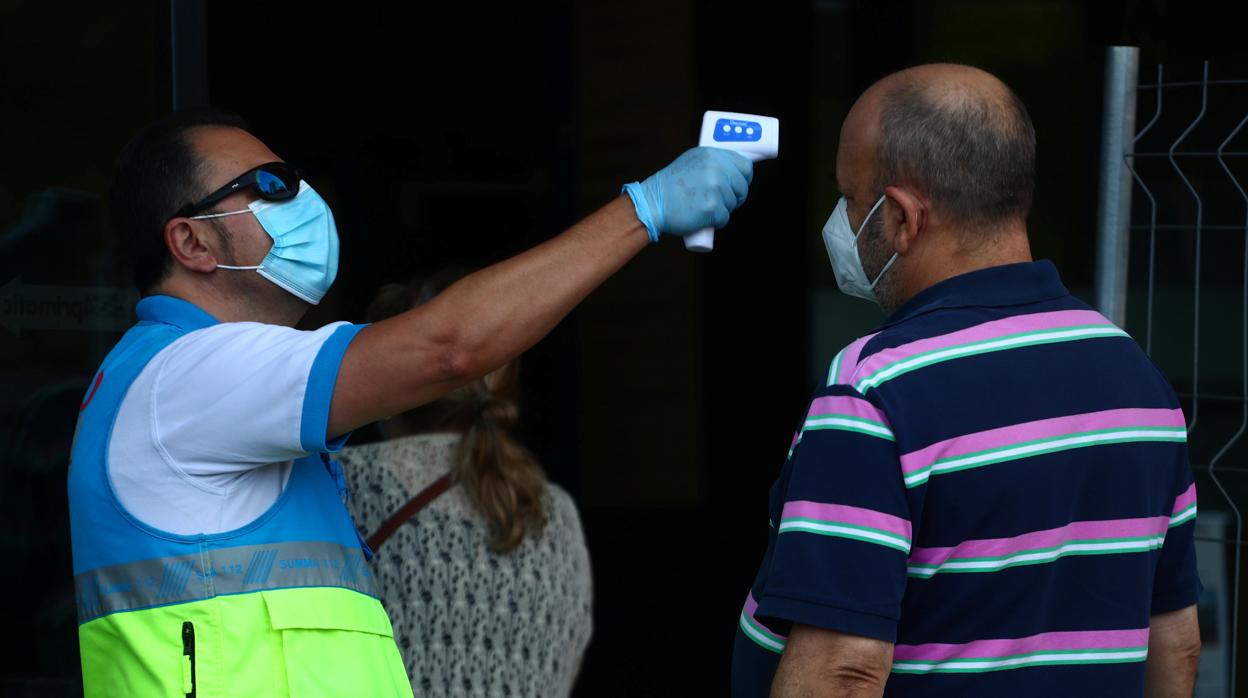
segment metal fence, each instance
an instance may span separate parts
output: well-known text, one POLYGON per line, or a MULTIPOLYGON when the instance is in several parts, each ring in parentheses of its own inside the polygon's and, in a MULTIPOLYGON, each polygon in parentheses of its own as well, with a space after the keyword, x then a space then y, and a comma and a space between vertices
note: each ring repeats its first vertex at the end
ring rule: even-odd
POLYGON ((1156 66, 1144 81, 1138 78, 1139 50, 1133 47, 1109 47, 1107 54, 1098 223, 1096 303, 1108 317, 1131 332, 1175 385, 1188 419, 1188 437, 1201 511, 1197 522, 1198 562, 1205 589, 1199 604, 1203 646, 1196 696, 1235 696, 1238 680, 1242 554, 1245 543, 1242 510, 1248 506, 1248 317, 1248 197, 1241 174, 1248 165, 1248 80, 1216 76, 1207 62, 1199 66, 1156 66))

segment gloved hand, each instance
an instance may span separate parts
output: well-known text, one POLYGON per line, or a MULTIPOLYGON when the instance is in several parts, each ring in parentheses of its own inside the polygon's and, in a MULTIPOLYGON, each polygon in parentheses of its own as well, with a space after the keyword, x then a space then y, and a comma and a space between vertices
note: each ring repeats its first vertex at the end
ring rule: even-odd
POLYGON ((745 201, 752 178, 753 163, 735 152, 712 147, 696 147, 685 152, 675 160, 643 182, 626 184, 623 189, 632 199, 638 218, 646 228, 652 242, 657 242, 661 233, 685 236, 707 227, 720 228, 727 224, 730 213, 745 201))

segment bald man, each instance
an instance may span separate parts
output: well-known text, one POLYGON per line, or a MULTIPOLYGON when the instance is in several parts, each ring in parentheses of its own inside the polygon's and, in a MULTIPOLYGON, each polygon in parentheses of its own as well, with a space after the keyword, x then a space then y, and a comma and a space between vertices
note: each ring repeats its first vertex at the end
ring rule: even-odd
POLYGON ((1052 263, 1032 261, 1025 222, 1033 189, 1035 134, 1022 101, 994 76, 967 66, 926 65, 891 75, 865 91, 843 123, 836 167, 842 198, 822 231, 840 289, 878 303, 890 314, 877 330, 851 343, 832 359, 825 385, 817 390, 770 496, 768 547, 740 617, 733 659, 733 696, 756 696, 1191 696, 1200 643, 1194 604, 1200 590, 1192 544, 1196 503, 1185 440, 1185 420, 1169 382, 1125 333, 1065 290, 1052 263))

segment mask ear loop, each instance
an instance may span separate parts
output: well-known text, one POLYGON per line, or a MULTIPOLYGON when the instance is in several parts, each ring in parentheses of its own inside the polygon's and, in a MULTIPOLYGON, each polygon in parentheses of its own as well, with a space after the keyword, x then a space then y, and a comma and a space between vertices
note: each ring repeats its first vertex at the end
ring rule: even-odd
POLYGON ((196 220, 213 219, 243 214, 251 212, 251 209, 243 209, 234 211, 211 214, 206 214, 189 217, 190 220, 196 220))
MULTIPOLYGON (((867 223, 878 208, 884 203, 886 196, 882 194, 880 198, 869 211, 855 235, 855 244, 865 228, 867 223)), ((891 258, 884 266, 876 277, 870 284, 869 288, 873 291, 884 275, 895 262, 899 255, 895 251, 891 258)))
POLYGON ((873 291, 882 278, 897 259, 899 255, 895 252, 894 254, 881 270, 873 282, 871 282, 870 287, 873 291))
MULTIPOLYGON (((241 210, 212 214, 208 214, 190 217, 191 220, 198 220, 219 218, 247 213, 252 213, 251 209, 245 209, 241 210)), ((263 268, 263 265, 246 266, 228 265, 217 264, 216 268, 230 270, 259 270, 263 268)))
POLYGON ((856 242, 864 230, 867 223, 879 207, 884 203, 887 195, 882 195, 872 207, 864 218, 855 234, 854 238, 856 242))

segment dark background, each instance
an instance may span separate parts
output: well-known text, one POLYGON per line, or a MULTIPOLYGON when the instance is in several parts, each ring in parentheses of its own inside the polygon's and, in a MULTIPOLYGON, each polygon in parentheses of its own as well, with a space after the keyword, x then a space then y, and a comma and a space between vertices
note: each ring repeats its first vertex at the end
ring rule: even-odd
MULTIPOLYGON (((334 208, 343 244, 339 281, 303 325, 359 320, 378 286, 453 264, 486 265, 547 239, 695 144, 702 110, 719 109, 777 115, 784 125, 780 160, 759 164, 750 197, 707 256, 691 255, 671 239, 646 251, 599 290, 524 359, 523 438, 581 508, 595 573, 595 631, 576 693, 584 696, 715 695, 725 693, 735 621, 765 543, 765 497, 819 374, 836 349, 880 320, 872 307, 837 295, 818 231, 836 202, 832 176, 840 122, 857 93, 893 69, 939 60, 974 63, 1013 86, 1030 110, 1039 135, 1038 186, 1030 225, 1035 256, 1053 259, 1076 294, 1091 299, 1104 49, 1113 43, 1142 46, 1141 75, 1164 62, 1170 75, 1198 76, 1202 58, 1218 76, 1248 78, 1241 41, 1223 2, 915 1, 714 2, 707 0, 497 3, 291 3, 214 0, 200 16, 191 2, 77 3, 5 0, 0 1, 0 321, 0 450, 5 634, 17 640, 0 660, 0 694, 75 695, 78 666, 63 479, 77 402, 97 363, 124 327, 24 326, 5 306, 30 286, 87 287, 117 299, 128 278, 101 202, 114 156, 138 127, 169 109, 175 96, 241 112, 276 153, 299 165, 334 208)), ((1234 268, 1224 274, 1228 289, 1240 282, 1234 268)))

